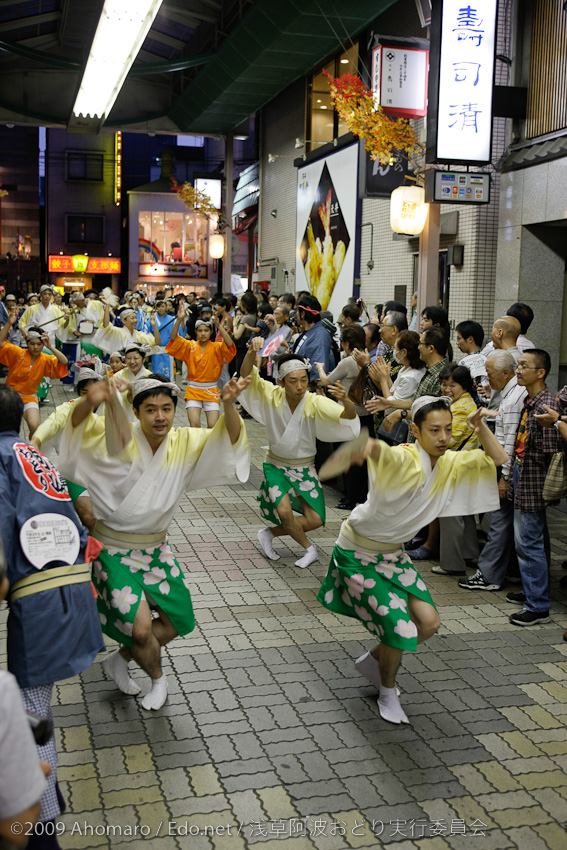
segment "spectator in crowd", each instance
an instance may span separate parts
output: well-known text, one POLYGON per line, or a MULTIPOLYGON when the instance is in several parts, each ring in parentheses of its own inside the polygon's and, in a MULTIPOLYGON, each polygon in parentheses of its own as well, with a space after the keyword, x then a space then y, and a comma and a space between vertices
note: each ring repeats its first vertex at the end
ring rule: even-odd
POLYGON ((328 332, 321 324, 321 306, 318 300, 312 295, 304 295, 297 301, 297 315, 299 327, 301 332, 292 347, 292 352, 310 363, 309 379, 311 389, 316 386, 318 379, 318 372, 315 363, 322 362, 326 373, 330 371, 331 360, 330 356, 331 346, 331 338, 328 332))
MULTIPOLYGON (((24 405, 15 390, 5 385, 0 387, 0 534, 4 546, 10 584, 8 631, 8 669, 15 677, 21 690, 25 708, 47 718, 52 719, 51 704, 54 684, 79 674, 91 664, 104 645, 90 583, 91 573, 90 563, 101 548, 90 544, 87 532, 76 515, 65 482, 47 458, 35 448, 21 441, 19 435, 24 405), (25 545, 30 538, 23 529, 36 523, 37 532, 46 535, 52 529, 58 529, 52 539, 57 548, 25 545), (44 579, 47 572, 50 577, 49 583, 44 579)), ((47 788, 41 798, 41 820, 45 826, 42 834, 54 836, 54 821, 62 812, 62 797, 57 784, 57 756, 55 740, 52 735, 45 744, 38 747, 38 757, 48 763, 51 769, 47 788)))
MULTIPOLYGON (((532 308, 527 304, 520 302, 514 302, 506 312, 506 316, 510 316, 518 320, 521 328, 521 332, 518 337, 516 344, 521 352, 536 346, 525 336, 533 320, 534 316, 532 308)), ((481 353, 486 356, 495 349, 491 338, 481 353)))
MULTIPOLYGON (((318 386, 326 388, 340 381, 345 390, 347 396, 354 380, 358 377, 359 369, 353 357, 354 350, 363 351, 366 341, 364 330, 356 325, 342 329, 341 338, 341 345, 344 355, 338 364, 332 372, 325 374, 322 362, 316 364, 319 374, 318 386)), ((365 502, 367 494, 367 471, 364 465, 360 467, 352 467, 343 475, 344 489, 344 495, 336 506, 340 509, 352 509, 358 503, 365 502)), ((372 417, 364 407, 354 404, 355 413, 359 416, 361 427, 367 427, 372 436, 374 432, 372 417)))
POLYGON ((505 316, 494 322, 492 330, 492 340, 495 350, 505 350, 510 352, 517 363, 520 356, 520 350, 517 345, 517 340, 520 334, 521 327, 519 321, 513 317, 505 316))
MULTIPOLYGON (((469 423, 469 416, 476 412, 477 406, 473 398, 474 388, 473 378, 466 367, 456 363, 449 363, 442 370, 440 374, 442 394, 451 400, 452 434, 448 449, 458 451, 469 451, 479 447, 478 435, 469 423)), ((440 519, 440 564, 432 568, 433 573, 444 575, 465 575, 467 564, 477 559, 479 551, 475 515, 455 515, 440 519)))
POLYGON ((486 378, 485 357, 481 352, 481 348, 484 340, 484 330, 480 324, 471 320, 460 322, 456 327, 456 340, 457 346, 464 356, 460 361, 460 365, 465 366, 469 371, 473 379, 479 384, 486 378))
POLYGON ((421 314, 420 329, 422 331, 429 327, 441 327, 445 332, 448 340, 447 355, 449 361, 453 361, 453 352, 450 340, 450 327, 447 310, 441 306, 432 305, 425 307, 421 314))
MULTIPOLYGON (((16 680, 12 674, 0 670, 0 845, 7 848, 24 847, 28 844, 27 834, 38 820, 41 812, 40 799, 47 786, 46 778, 51 772, 50 765, 39 761, 29 721, 16 680)), ((8 593, 7 567, 0 539, 0 606, 8 593)))
POLYGON ((418 296, 416 291, 412 296, 411 303, 411 308, 412 314, 408 329, 412 331, 417 331, 417 304, 418 296))
POLYGON ((366 352, 369 354, 371 363, 375 363, 377 355, 378 346, 381 342, 380 329, 379 325, 373 322, 368 322, 364 327, 366 338, 366 352))
POLYGON ((360 308, 354 304, 346 304, 342 310, 342 325, 343 329, 352 326, 359 325, 361 313, 360 308))
POLYGON ((486 363, 487 378, 491 389, 499 393, 500 398, 499 409, 492 412, 495 417, 495 436, 508 454, 508 460, 502 465, 498 483, 500 502, 500 508, 490 514, 490 523, 487 540, 478 558, 477 570, 475 575, 459 580, 459 586, 465 589, 492 591, 501 590, 507 576, 518 574, 518 565, 514 543, 514 510, 512 501, 508 497, 509 484, 512 468, 512 461, 517 429, 527 392, 525 386, 519 386, 515 372, 515 362, 513 356, 508 351, 498 350, 489 354, 486 363))
POLYGON ((231 365, 231 370, 233 374, 239 375, 242 364, 247 351, 247 346, 251 337, 255 332, 255 328, 257 320, 258 304, 257 299, 253 292, 247 291, 241 296, 240 304, 242 315, 236 315, 232 334, 236 348, 236 355, 234 361, 231 365))
MULTIPOLYGON (((425 367, 420 358, 419 349, 419 334, 407 330, 398 334, 393 347, 394 359, 401 367, 394 381, 385 362, 377 363, 369 368, 369 374, 374 383, 380 386, 381 396, 370 400, 367 404, 367 409, 377 414, 381 411, 391 407, 391 403, 402 400, 411 401, 418 386, 425 373, 425 367), (382 406, 385 401, 388 407, 382 406)), ((382 433, 392 434, 391 414, 386 414, 382 421, 382 433)), ((403 436, 407 436, 407 430, 403 436)), ((402 441, 396 438, 396 442, 402 441)))
POLYGON ((278 299, 278 303, 286 305, 290 311, 294 309, 296 304, 296 299, 294 295, 290 293, 285 293, 280 295, 278 299))
POLYGON ((523 585, 523 593, 509 592, 506 599, 513 604, 523 605, 523 610, 511 615, 510 621, 513 625, 526 626, 549 622, 549 576, 550 544, 546 518, 546 507, 542 494, 546 473, 553 454, 560 450, 560 442, 557 430, 543 428, 534 416, 547 413, 549 408, 558 414, 560 410, 555 398, 546 387, 545 381, 551 367, 550 355, 542 349, 529 349, 520 355, 516 369, 518 384, 524 387, 527 392, 517 431, 514 449, 512 475, 509 485, 509 494, 514 504, 514 534, 516 551, 523 585))

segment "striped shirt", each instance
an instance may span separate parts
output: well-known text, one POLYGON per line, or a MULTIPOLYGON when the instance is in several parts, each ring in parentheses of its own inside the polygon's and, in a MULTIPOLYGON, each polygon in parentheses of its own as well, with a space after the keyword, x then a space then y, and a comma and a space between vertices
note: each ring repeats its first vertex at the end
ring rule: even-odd
POLYGON ((524 387, 519 387, 515 375, 500 392, 500 403, 498 413, 495 422, 495 435, 508 454, 509 460, 502 467, 502 474, 506 476, 510 475, 516 435, 517 430, 527 391, 524 387))

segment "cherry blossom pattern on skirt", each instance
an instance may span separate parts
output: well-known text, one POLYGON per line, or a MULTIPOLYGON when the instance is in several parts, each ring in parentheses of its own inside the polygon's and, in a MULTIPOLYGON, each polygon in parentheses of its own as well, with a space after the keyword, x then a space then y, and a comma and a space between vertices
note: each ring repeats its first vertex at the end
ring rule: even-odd
POLYGON ((388 646, 406 651, 414 651, 417 647, 417 628, 409 616, 408 595, 410 594, 433 605, 432 599, 422 578, 413 566, 409 557, 401 548, 394 553, 378 554, 360 550, 352 551, 335 546, 327 574, 319 590, 318 601, 333 612, 358 619, 365 627, 388 646))
POLYGON ((120 550, 112 548, 103 550, 93 565, 93 583, 98 594, 97 603, 102 630, 108 636, 120 643, 131 646, 133 624, 140 602, 145 599, 154 603, 167 615, 180 635, 188 634, 196 627, 188 584, 168 543, 164 543, 158 546, 146 549, 120 550))
POLYGON ((277 512, 277 506, 283 497, 288 494, 290 498, 292 509, 298 513, 303 513, 303 506, 299 497, 312 507, 325 523, 325 506, 323 492, 314 466, 281 468, 268 463, 263 463, 264 479, 260 487, 258 498, 262 515, 265 520, 278 526, 282 525, 277 512))

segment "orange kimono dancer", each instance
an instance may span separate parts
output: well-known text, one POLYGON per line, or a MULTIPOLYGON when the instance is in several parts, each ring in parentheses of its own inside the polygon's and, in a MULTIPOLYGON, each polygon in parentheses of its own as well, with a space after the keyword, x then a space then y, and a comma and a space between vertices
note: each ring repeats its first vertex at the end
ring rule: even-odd
POLYGON ((68 373, 67 365, 62 365, 54 355, 48 355, 41 352, 32 364, 30 352, 6 341, 0 349, 0 363, 8 367, 8 374, 5 381, 6 385, 12 387, 21 397, 24 405, 31 404, 37 405, 37 390, 44 377, 53 378, 64 378, 68 373))
POLYGON ((208 341, 203 350, 199 341, 186 340, 178 335, 174 340, 169 342, 165 350, 167 354, 184 361, 187 365, 187 379, 188 383, 185 396, 185 401, 194 400, 204 402, 212 402, 220 405, 221 393, 217 383, 224 365, 230 362, 236 354, 236 347, 234 343, 229 347, 223 340, 219 342, 208 341))

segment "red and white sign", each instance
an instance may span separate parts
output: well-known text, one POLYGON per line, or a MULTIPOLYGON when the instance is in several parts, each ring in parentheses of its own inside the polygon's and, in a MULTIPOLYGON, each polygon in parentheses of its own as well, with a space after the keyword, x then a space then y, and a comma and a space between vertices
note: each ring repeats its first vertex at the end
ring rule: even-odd
POLYGON ((78 268, 76 259, 72 256, 58 255, 49 255, 48 260, 48 271, 53 272, 66 273, 71 272, 117 274, 121 272, 121 263, 120 259, 106 257, 102 258, 96 257, 89 257, 86 268, 78 268))
POLYGON ((372 50, 372 88, 376 105, 380 105, 386 114, 413 118, 426 116, 427 109, 428 59, 430 51, 419 48, 404 48, 381 45, 372 50))

